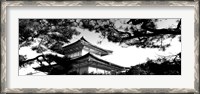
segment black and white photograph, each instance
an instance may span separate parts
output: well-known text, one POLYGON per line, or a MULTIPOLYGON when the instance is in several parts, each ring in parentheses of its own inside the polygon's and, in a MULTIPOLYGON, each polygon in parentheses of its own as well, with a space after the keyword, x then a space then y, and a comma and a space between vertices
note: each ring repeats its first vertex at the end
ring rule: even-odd
POLYGON ((77 18, 69 19, 65 18, 61 19, 50 19, 46 18, 36 19, 18 19, 19 25, 19 39, 18 44, 19 54, 18 75, 79 75, 181 75, 181 18, 148 18, 143 19, 139 18, 116 18, 100 19, 96 19, 82 18, 84 19, 77 18))

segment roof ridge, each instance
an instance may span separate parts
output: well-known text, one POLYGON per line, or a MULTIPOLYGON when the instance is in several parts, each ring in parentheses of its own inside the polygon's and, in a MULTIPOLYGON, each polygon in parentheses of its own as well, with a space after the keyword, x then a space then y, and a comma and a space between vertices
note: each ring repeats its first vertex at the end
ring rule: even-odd
POLYGON ((76 41, 72 43, 62 47, 64 48, 71 45, 76 43, 82 40, 83 40, 91 44, 92 43, 88 42, 83 36, 76 41))
POLYGON ((63 47, 63 50, 66 49, 70 48, 72 46, 76 46, 76 44, 77 44, 88 47, 95 50, 100 51, 100 54, 96 53, 97 54, 103 56, 111 54, 113 51, 102 48, 97 46, 98 45, 93 44, 88 41, 82 36, 81 38, 74 42, 70 44, 63 47))
POLYGON ((101 48, 93 44, 88 41, 82 36, 80 39, 85 41, 91 45, 98 48, 102 50, 108 51, 110 53, 114 52, 113 51, 101 48))
POLYGON ((94 55, 90 53, 88 53, 80 57, 73 59, 74 60, 80 59, 80 58, 88 56, 91 56, 96 59, 100 60, 104 62, 106 62, 110 64, 115 66, 125 68, 123 66, 116 64, 110 62, 103 59, 99 58, 94 55))

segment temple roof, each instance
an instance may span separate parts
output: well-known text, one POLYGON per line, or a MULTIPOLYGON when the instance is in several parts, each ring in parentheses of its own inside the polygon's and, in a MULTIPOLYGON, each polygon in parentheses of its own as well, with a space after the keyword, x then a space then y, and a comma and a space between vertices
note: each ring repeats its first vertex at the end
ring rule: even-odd
POLYGON ((113 51, 104 49, 92 44, 82 37, 79 39, 79 40, 71 44, 67 45, 63 47, 65 53, 75 52, 77 50, 83 49, 83 47, 86 47, 93 50, 92 54, 93 53, 101 56, 103 56, 113 53, 111 52, 113 51))
MULTIPOLYGON (((44 72, 49 72, 49 70, 53 67, 57 66, 59 67, 63 67, 63 68, 65 67, 61 65, 66 64, 70 63, 68 62, 74 62, 71 64, 76 65, 84 63, 87 64, 89 63, 84 61, 86 60, 87 61, 91 61, 93 63, 97 63, 101 65, 105 66, 105 68, 109 68, 113 70, 123 70, 127 68, 116 64, 114 64, 112 63, 99 58, 89 53, 87 54, 85 54, 85 55, 71 60, 64 62, 60 65, 61 64, 55 64, 51 66, 46 66, 36 67, 33 69, 44 72)), ((98 67, 97 65, 96 67, 98 67)))
MULTIPOLYGON (((112 63, 99 58, 89 53, 87 54, 86 54, 83 56, 79 57, 75 59, 72 59, 76 61, 77 61, 85 59, 88 59, 88 61, 96 61, 96 62, 110 66, 112 66, 119 69, 123 69, 126 68, 119 65, 115 64, 112 63)), ((77 63, 79 63, 78 61, 77 63)))

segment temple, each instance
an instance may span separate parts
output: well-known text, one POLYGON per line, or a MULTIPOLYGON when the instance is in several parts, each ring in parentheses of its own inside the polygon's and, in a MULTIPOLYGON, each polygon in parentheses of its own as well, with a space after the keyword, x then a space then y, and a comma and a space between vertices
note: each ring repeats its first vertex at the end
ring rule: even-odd
MULTIPOLYGON (((112 54, 112 51, 104 49, 101 48, 94 45, 93 45, 82 37, 79 40, 73 43, 66 46, 62 47, 63 53, 61 53, 65 56, 70 58, 70 60, 65 62, 60 62, 65 64, 70 63, 72 63, 73 68, 66 74, 74 73, 81 74, 79 75, 86 74, 99 74, 108 75, 113 74, 111 75, 118 74, 119 74, 123 72, 126 68, 110 62, 106 61, 102 59, 100 59, 100 57, 112 54)), ((52 69, 52 66, 57 67, 59 66, 62 70, 63 68, 67 69, 63 66, 61 66, 57 64, 54 64, 56 65, 37 67, 39 68, 33 68, 40 71, 47 72, 52 69)))
POLYGON ((63 47, 64 53, 64 55, 69 57, 73 59, 71 60, 76 62, 77 63, 73 64, 74 69, 72 70, 78 72, 80 74, 116 74, 124 70, 124 67, 120 66, 110 62, 103 60, 97 57, 100 56, 105 56, 113 53, 112 52, 112 51, 100 48, 94 45, 93 45, 86 40, 82 37, 79 40, 69 45, 63 47))

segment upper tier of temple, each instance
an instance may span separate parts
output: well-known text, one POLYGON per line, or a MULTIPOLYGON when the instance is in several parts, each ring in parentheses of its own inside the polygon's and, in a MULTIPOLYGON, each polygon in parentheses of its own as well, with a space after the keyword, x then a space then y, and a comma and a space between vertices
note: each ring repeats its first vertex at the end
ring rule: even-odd
POLYGON ((85 53, 97 54, 95 55, 104 56, 112 53, 112 51, 101 48, 94 45, 89 42, 82 37, 79 39, 79 40, 73 43, 63 47, 64 53, 66 55, 70 57, 75 57, 85 55, 82 53, 86 52, 85 53))

